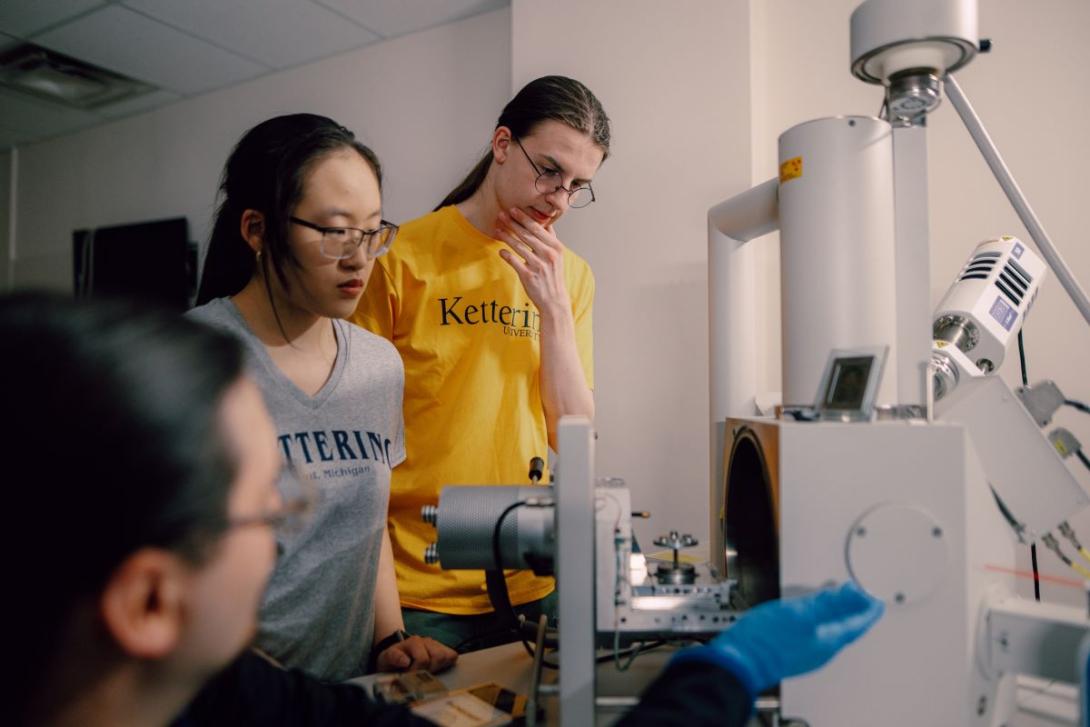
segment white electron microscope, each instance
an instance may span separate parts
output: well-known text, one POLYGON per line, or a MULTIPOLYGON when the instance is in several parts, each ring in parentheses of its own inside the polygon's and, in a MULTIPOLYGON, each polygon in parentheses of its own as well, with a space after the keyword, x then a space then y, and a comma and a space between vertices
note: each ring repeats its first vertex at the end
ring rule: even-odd
MULTIPOLYGON (((632 640, 713 635, 754 604, 852 579, 887 604, 886 615, 869 633, 816 673, 786 681, 758 702, 758 714, 770 724, 1001 727, 1016 710, 1017 678, 1034 677, 1069 686, 1089 727, 1086 686, 1090 623, 1087 610, 1037 602, 1016 596, 1015 547, 1040 542, 1087 578, 1078 555, 1090 556, 1066 520, 1090 505, 1090 461, 1070 431, 1049 427, 1053 413, 1068 400, 1050 381, 1012 391, 996 373, 1011 351, 1043 281, 1053 274, 1090 325, 1090 302, 1037 220, 952 74, 988 47, 978 39, 975 0, 866 0, 851 15, 852 74, 885 90, 882 117, 848 116, 812 120, 789 129, 779 137, 779 176, 713 207, 708 213, 712 452, 710 494, 711 564, 694 569, 676 561, 648 574, 632 554, 630 500, 623 483, 595 477, 593 429, 584 419, 561 422, 555 483, 505 487, 450 487, 422 515, 438 529, 428 558, 442 567, 488 569, 490 590, 502 591, 499 568, 527 567, 557 576, 560 601, 557 701, 562 725, 594 724, 596 646, 612 644, 615 659, 632 640), (1032 237, 1033 247, 1010 235, 976 245, 936 310, 931 310, 925 120, 946 93, 1032 237), (783 387, 774 408, 757 388, 755 323, 748 302, 756 298, 754 241, 775 229, 780 231, 783 387)), ((656 543, 677 551, 688 542, 673 532, 656 543)), ((509 610, 502 592, 492 595, 498 611, 509 610)))
POLYGON ((1044 279, 1052 272, 1090 324, 1090 303, 1029 207, 953 75, 981 51, 974 0, 867 0, 851 17, 851 70, 858 79, 885 87, 882 118, 850 116, 805 121, 779 136, 779 176, 709 210, 709 262, 713 476, 710 501, 713 562, 737 582, 736 599, 743 606, 852 578, 888 606, 877 627, 823 669, 779 686, 779 712, 812 725, 1005 725, 1015 709, 1016 677, 1029 676, 1076 685, 1085 677, 1086 657, 1078 652, 1090 628, 1087 610, 1034 602, 1016 596, 1015 549, 1019 541, 1043 543, 1084 574, 1063 552, 1085 553, 1066 520, 1089 505, 1087 459, 1069 431, 1047 429, 1052 415, 1066 400, 1050 381, 1012 391, 995 373, 1011 349, 1044 279), (936 310, 930 310, 926 118, 946 93, 1032 237, 1038 252, 1011 236, 977 245, 936 310), (753 240, 780 230, 783 391, 776 416, 757 416, 756 335, 745 302, 754 298, 753 240))

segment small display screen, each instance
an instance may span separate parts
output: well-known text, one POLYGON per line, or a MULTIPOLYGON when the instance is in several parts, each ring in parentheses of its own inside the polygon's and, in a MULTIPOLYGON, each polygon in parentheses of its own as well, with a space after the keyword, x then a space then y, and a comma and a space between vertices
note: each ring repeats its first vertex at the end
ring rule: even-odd
POLYGON ((855 356, 835 359, 823 403, 824 408, 838 410, 858 410, 862 408, 869 378, 875 360, 874 356, 855 356))

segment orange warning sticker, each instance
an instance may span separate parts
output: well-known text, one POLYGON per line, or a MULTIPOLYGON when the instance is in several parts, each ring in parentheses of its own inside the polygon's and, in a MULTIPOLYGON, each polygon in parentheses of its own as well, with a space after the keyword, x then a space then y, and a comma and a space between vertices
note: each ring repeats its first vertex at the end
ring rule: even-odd
POLYGON ((798 156, 785 161, 780 165, 779 180, 781 184, 791 180, 802 176, 803 172, 803 160, 801 156, 798 156))

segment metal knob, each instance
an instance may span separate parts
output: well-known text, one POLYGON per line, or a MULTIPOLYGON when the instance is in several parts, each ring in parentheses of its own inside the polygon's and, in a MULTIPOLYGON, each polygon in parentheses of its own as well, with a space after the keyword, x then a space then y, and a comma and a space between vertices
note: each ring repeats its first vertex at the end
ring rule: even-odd
POLYGON ((679 535, 678 531, 670 531, 669 535, 664 535, 660 536, 653 541, 655 545, 670 548, 675 551, 684 548, 694 547, 699 542, 690 534, 679 535))
POLYGON ((695 580, 695 567, 691 564, 679 562, 679 549, 696 546, 699 542, 689 534, 680 534, 676 531, 671 531, 668 535, 660 536, 653 541, 655 545, 672 549, 672 564, 661 564, 658 568, 655 575, 659 583, 676 585, 683 584, 692 584, 695 580))
POLYGON ((421 507, 421 516, 423 521, 434 526, 437 526, 438 510, 438 506, 429 504, 421 507))
POLYGON ((433 542, 426 547, 424 555, 425 563, 431 565, 439 563, 438 544, 433 542))

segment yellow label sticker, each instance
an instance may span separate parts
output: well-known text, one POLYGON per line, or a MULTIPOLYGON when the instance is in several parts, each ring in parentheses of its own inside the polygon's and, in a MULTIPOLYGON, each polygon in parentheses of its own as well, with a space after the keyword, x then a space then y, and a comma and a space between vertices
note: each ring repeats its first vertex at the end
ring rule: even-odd
POLYGON ((803 158, 800 156, 787 160, 780 165, 779 180, 781 184, 791 180, 802 176, 803 172, 803 158))
POLYGON ((942 348, 946 347, 947 343, 947 342, 942 340, 938 340, 934 342, 937 348, 942 348))

